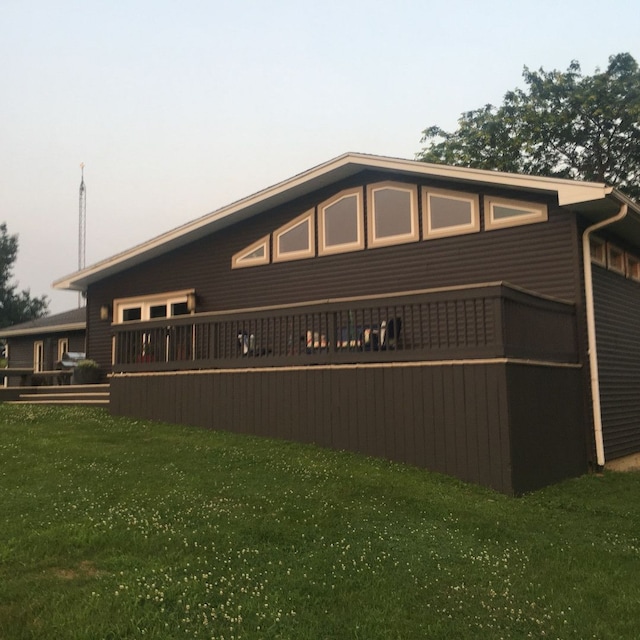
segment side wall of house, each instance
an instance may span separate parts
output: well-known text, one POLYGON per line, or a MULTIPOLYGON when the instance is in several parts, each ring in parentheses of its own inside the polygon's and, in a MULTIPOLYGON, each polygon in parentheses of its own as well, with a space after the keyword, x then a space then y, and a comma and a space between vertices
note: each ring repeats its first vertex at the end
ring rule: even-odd
POLYGON ((609 460, 640 452, 640 283, 593 264, 593 277, 599 371, 605 457, 609 460))
MULTIPOLYGON (((549 206, 549 221, 541 223, 488 231, 467 234, 411 243, 241 269, 231 269, 231 258, 236 253, 344 188, 361 186, 397 177, 369 172, 235 225, 91 286, 88 293, 89 356, 108 366, 111 361, 110 323, 99 319, 99 306, 112 303, 114 299, 195 288, 198 312, 229 310, 362 295, 369 295, 498 281, 505 281, 544 294, 575 302, 580 294, 575 241, 575 218, 559 210, 552 200, 542 200, 549 206)), ((473 193, 527 199, 523 193, 484 190, 473 193)), ((437 183, 440 188, 461 189, 452 184, 437 183)), ((427 180, 412 184, 427 185, 427 180)))

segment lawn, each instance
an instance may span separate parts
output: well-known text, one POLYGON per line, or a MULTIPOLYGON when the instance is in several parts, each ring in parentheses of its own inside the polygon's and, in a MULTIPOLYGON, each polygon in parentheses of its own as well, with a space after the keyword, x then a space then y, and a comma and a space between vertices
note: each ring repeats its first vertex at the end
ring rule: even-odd
POLYGON ((479 639, 517 638, 634 639, 640 638, 640 474, 596 474, 515 499, 414 468, 314 447, 149 422, 112 418, 104 410, 0 405, 0 640, 37 639, 209 638, 222 639, 479 639))

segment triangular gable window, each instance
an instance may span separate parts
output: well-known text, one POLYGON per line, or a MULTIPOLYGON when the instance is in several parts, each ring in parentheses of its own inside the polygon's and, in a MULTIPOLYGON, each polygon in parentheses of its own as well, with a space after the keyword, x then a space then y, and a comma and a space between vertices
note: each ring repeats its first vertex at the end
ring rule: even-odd
POLYGON ((545 204, 495 198, 496 197, 485 197, 485 229, 490 230, 513 226, 522 225, 546 221, 548 218, 548 210, 545 204))
POLYGON ((302 259, 315 256, 315 250, 314 215, 314 210, 310 210, 281 227, 273 233, 274 249, 274 262, 302 259))
POLYGON ((238 268, 249 267, 268 264, 270 259, 269 242, 269 236, 265 236, 237 253, 232 258, 232 268, 238 268))

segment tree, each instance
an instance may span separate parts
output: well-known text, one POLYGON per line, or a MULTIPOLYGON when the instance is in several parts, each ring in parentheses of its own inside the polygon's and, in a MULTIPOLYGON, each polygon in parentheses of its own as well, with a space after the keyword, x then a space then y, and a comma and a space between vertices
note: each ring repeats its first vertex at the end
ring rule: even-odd
POLYGON ((1 223, 0 228, 0 329, 9 326, 41 317, 47 314, 48 301, 45 295, 39 298, 31 298, 29 290, 17 291, 17 286, 11 283, 13 265, 17 257, 18 249, 18 236, 8 234, 6 223, 1 223))
POLYGON ((579 62, 573 61, 566 71, 531 71, 524 66, 523 77, 528 89, 508 91, 500 108, 489 104, 461 115, 456 132, 450 133, 435 125, 424 130, 421 143, 428 143, 416 157, 421 161, 529 174, 605 182, 618 188, 631 197, 640 198, 640 71, 636 60, 627 52, 610 57, 607 69, 602 73, 598 68, 593 76, 582 76, 579 62))

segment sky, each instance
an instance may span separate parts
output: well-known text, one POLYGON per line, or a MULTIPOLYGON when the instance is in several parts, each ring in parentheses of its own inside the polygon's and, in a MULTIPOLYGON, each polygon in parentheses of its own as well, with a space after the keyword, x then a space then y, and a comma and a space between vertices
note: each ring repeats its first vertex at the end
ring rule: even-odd
POLYGON ((628 51, 640 62, 640 0, 506 0, 387 0, 235 0, 227 3, 216 0, 0 0, 0 219, 19 240, 19 251, 13 274, 19 289, 29 289, 32 296, 48 295, 51 314, 77 307, 77 293, 53 290, 50 283, 77 270, 80 166, 84 162, 87 219, 86 266, 90 265, 344 153, 357 152, 412 159, 421 148, 421 131, 432 124, 454 131, 459 114, 488 104, 500 104, 506 92, 523 85, 523 67, 565 70, 573 59, 579 61, 585 75, 606 68, 610 55, 628 51))

